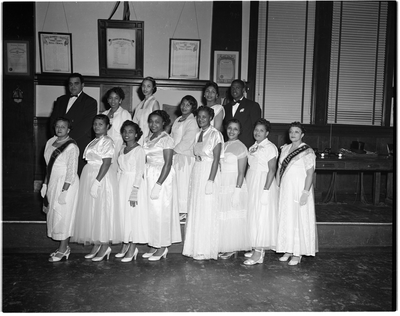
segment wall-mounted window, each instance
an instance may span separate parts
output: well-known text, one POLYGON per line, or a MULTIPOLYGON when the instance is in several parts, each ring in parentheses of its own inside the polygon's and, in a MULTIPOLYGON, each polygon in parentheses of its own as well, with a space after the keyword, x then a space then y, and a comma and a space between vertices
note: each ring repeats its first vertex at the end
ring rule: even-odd
POLYGON ((383 104, 385 57, 388 6, 387 2, 369 2, 345 1, 333 3, 333 12, 332 35, 328 110, 328 123, 367 125, 382 125, 383 115, 383 104))
POLYGON ((255 94, 255 101, 261 105, 264 117, 274 123, 285 123, 295 121, 300 121, 307 124, 311 122, 311 100, 315 19, 315 2, 301 1, 297 2, 277 1, 259 1, 259 10, 257 64, 255 94))

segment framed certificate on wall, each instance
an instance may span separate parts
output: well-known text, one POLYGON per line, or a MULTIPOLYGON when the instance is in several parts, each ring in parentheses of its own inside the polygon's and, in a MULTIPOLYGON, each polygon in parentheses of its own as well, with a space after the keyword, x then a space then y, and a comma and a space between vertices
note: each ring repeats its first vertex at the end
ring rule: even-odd
POLYGON ((239 69, 239 51, 214 51, 214 72, 213 77, 215 82, 220 86, 230 86, 231 82, 239 77, 238 69, 239 69))
POLYGON ((4 71, 6 75, 19 75, 28 76, 30 75, 29 58, 29 41, 11 40, 5 40, 4 43, 4 71))
POLYGON ((73 73, 72 56, 72 33, 55 33, 39 32, 39 43, 41 66, 41 73, 73 73))
POLYGON ((178 39, 170 39, 170 48, 169 71, 169 79, 199 79, 200 52, 200 40, 178 39))
POLYGON ((110 77, 127 77, 131 78, 138 77, 143 77, 143 45, 144 21, 128 21, 106 20, 98 20, 99 65, 100 75, 110 77))

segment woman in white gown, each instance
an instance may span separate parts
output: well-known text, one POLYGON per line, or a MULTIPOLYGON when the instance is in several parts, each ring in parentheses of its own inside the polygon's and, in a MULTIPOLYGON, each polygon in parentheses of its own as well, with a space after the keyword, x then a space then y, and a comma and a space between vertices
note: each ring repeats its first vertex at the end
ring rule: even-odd
POLYGON ((313 176, 315 169, 316 158, 313 149, 302 141, 305 130, 301 123, 297 122, 293 122, 290 126, 289 133, 291 144, 282 145, 277 178, 280 185, 279 206, 278 229, 276 252, 286 253, 280 259, 280 261, 288 261, 290 257, 289 265, 296 265, 300 262, 303 255, 310 256, 314 256, 318 250, 313 185, 312 187, 313 176))
POLYGON ((107 115, 110 120, 111 127, 108 131, 107 135, 113 139, 115 147, 115 152, 110 169, 110 172, 117 172, 118 168, 117 163, 118 155, 123 144, 123 140, 121 136, 120 131, 122 124, 127 120, 131 120, 131 114, 120 106, 125 97, 124 91, 119 87, 114 87, 107 91, 106 95, 107 101, 110 106, 110 109, 103 112, 102 114, 107 115))
POLYGON ((228 259, 238 251, 251 249, 250 241, 247 224, 247 210, 248 196, 247 187, 244 178, 247 165, 247 160, 248 151, 246 146, 238 139, 241 129, 241 122, 235 118, 228 121, 226 126, 228 141, 224 143, 224 157, 220 160, 221 168, 221 175, 220 179, 221 187, 219 197, 220 210, 219 239, 219 252, 223 252, 220 256, 221 259, 228 259))
POLYGON ((219 206, 218 202, 220 185, 220 180, 219 161, 221 157, 221 152, 223 144, 223 137, 220 132, 210 125, 213 115, 213 109, 202 105, 198 110, 197 115, 197 121, 201 130, 196 136, 196 140, 194 148, 195 162, 190 178, 189 191, 189 204, 188 215, 186 225, 186 231, 183 255, 192 257, 196 260, 218 259, 218 246, 219 206))
POLYGON ((246 180, 249 194, 248 201, 248 227, 253 251, 245 254, 248 259, 243 264, 249 265, 263 263, 265 250, 270 249, 274 250, 276 245, 278 206, 278 189, 275 178, 277 163, 278 151, 275 145, 271 142, 267 138, 271 128, 270 122, 264 119, 259 119, 255 124, 253 135, 256 141, 249 149, 249 154, 248 159, 249 167, 246 176, 246 180))
POLYGON ((164 131, 164 128, 170 124, 170 119, 168 114, 162 110, 156 110, 150 114, 148 120, 149 128, 151 133, 145 140, 143 147, 146 154, 145 184, 147 192, 147 204, 149 239, 148 245, 153 249, 142 256, 150 261, 159 261, 162 257, 166 258, 168 251, 168 247, 173 243, 181 242, 181 235, 178 210, 176 200, 173 189, 174 170, 172 165, 174 142, 171 136, 164 131))
POLYGON ((106 134, 111 124, 107 115, 99 114, 94 117, 93 127, 96 137, 87 146, 83 155, 87 162, 82 172, 77 209, 74 234, 71 240, 79 243, 88 244, 94 244, 91 252, 84 257, 96 261, 101 261, 106 255, 108 260, 111 252, 109 245, 110 241, 115 244, 122 242, 122 231, 120 214, 117 191, 118 185, 116 174, 109 171, 112 159, 114 155, 114 141, 106 134))
POLYGON ((141 129, 143 133, 143 137, 139 140, 139 144, 142 146, 144 142, 146 137, 149 136, 150 130, 149 131, 148 120, 149 114, 156 110, 160 109, 159 103, 155 98, 154 94, 155 94, 157 90, 156 81, 151 77, 147 77, 142 80, 141 86, 141 90, 144 96, 144 98, 135 109, 133 119, 132 117, 133 122, 137 123, 141 129))
POLYGON ((219 131, 221 132, 223 127, 223 120, 225 116, 225 112, 224 107, 220 104, 217 103, 217 102, 219 95, 219 90, 218 85, 214 82, 211 81, 206 83, 204 87, 204 97, 206 101, 206 106, 212 108, 214 112, 214 117, 211 121, 210 124, 214 127, 219 131))
POLYGON ((180 216, 180 220, 184 220, 186 217, 187 211, 189 179, 194 163, 194 159, 193 148, 196 134, 199 130, 197 122, 193 114, 197 108, 197 102, 193 96, 189 95, 183 97, 180 104, 182 115, 176 119, 172 126, 171 132, 171 136, 174 140, 174 151, 173 166, 175 170, 175 177, 173 186, 173 190, 176 191, 178 202, 178 209, 180 216))
POLYGON ((119 206, 122 213, 123 243, 123 248, 120 253, 116 254, 115 257, 119 258, 123 257, 122 262, 129 262, 136 259, 138 252, 137 243, 148 244, 148 221, 146 203, 147 196, 143 179, 145 167, 145 153, 143 149, 136 141, 142 136, 142 132, 137 124, 127 119, 122 125, 121 134, 125 143, 122 147, 118 158, 119 174, 119 206))
POLYGON ((42 198, 45 198, 47 206, 43 208, 47 214, 47 236, 55 240, 60 241, 60 245, 58 249, 50 255, 49 262, 59 262, 65 256, 67 260, 70 254, 69 240, 73 233, 77 203, 77 198, 79 186, 79 178, 77 174, 79 150, 75 141, 69 137, 69 133, 71 126, 70 120, 66 118, 57 118, 54 125, 56 135, 48 140, 45 147, 44 156, 47 166, 47 173, 41 191, 42 198))

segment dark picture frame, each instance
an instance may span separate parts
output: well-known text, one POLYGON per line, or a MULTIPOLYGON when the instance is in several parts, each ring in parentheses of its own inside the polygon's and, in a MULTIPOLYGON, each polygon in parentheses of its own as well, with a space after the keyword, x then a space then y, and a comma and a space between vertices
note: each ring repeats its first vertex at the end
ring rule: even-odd
POLYGON ((29 45, 29 41, 17 40, 5 40, 3 45, 4 53, 4 71, 5 75, 28 76, 30 75, 30 64, 29 45))
POLYGON ((143 65, 143 58, 144 54, 143 50, 144 26, 144 21, 122 21, 98 19, 98 26, 99 62, 99 68, 100 76, 111 77, 125 77, 129 78, 142 77, 144 72, 143 65))
POLYGON ((200 62, 201 46, 201 41, 198 39, 172 39, 171 37, 170 42, 169 69, 169 79, 199 79, 200 62))
POLYGON ((41 73, 73 73, 72 41, 72 34, 70 33, 38 32, 39 40, 39 47, 41 66, 41 73))

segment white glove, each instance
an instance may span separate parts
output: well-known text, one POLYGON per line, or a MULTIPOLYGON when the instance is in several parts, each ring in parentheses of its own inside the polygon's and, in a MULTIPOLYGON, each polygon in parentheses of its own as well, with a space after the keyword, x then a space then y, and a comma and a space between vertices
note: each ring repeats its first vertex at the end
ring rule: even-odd
POLYGON ((97 198, 98 194, 98 190, 100 186, 100 182, 96 179, 95 179, 92 184, 90 193, 93 198, 97 198))
POLYGON ((59 196, 58 201, 58 203, 62 205, 65 204, 66 204, 66 200, 67 192, 65 189, 64 192, 63 190, 59 196))
POLYGON ((160 194, 161 188, 162 188, 160 184, 156 183, 153 187, 152 191, 151 192, 150 198, 153 200, 158 199, 160 194))
POLYGON ((46 196, 47 190, 47 184, 43 183, 40 193, 42 198, 44 198, 46 196))
POLYGON ((211 195, 213 192, 213 186, 214 182, 212 180, 208 180, 205 188, 205 194, 207 195, 211 195))
POLYGON ((262 203, 260 204, 266 205, 268 203, 269 191, 270 190, 263 190, 260 201, 262 203))
POLYGON ((240 200, 241 188, 236 187, 233 194, 232 199, 232 206, 236 209, 238 209, 240 206, 240 200))
POLYGON ((306 204, 307 204, 308 198, 310 193, 307 191, 303 190, 300 200, 300 205, 303 206, 306 204))
POLYGON ((133 187, 133 188, 130 195, 129 200, 130 201, 138 201, 138 191, 139 189, 135 187, 133 187))

